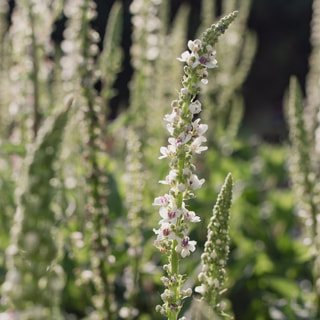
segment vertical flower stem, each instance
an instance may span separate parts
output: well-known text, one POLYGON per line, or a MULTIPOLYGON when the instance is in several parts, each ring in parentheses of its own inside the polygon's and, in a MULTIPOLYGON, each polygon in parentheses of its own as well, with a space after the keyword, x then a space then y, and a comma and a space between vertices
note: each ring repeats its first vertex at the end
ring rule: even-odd
POLYGON ((106 170, 103 166, 107 160, 105 145, 102 136, 99 114, 102 107, 101 98, 94 86, 100 78, 97 69, 97 55, 99 51, 98 45, 100 34, 91 28, 91 22, 95 19, 97 14, 95 1, 90 0, 66 1, 65 12, 68 19, 67 36, 66 42, 74 43, 73 50, 65 52, 66 69, 70 67, 73 72, 67 72, 65 79, 67 86, 77 90, 81 93, 83 116, 86 129, 85 134, 86 151, 85 156, 87 171, 88 200, 87 211, 90 221, 87 225, 87 231, 91 239, 90 261, 93 273, 92 280, 92 286, 94 290, 91 300, 95 308, 90 316, 98 320, 113 319, 115 315, 113 308, 114 301, 113 296, 113 287, 110 278, 110 264, 113 258, 110 253, 108 234, 109 230, 109 224, 107 200, 108 190, 108 178, 106 170))
MULTIPOLYGON (((93 102, 95 97, 92 95, 91 90, 87 88, 84 91, 84 95, 89 109, 87 114, 89 139, 88 143, 89 151, 89 156, 88 161, 91 167, 88 179, 91 190, 92 205, 95 211, 93 215, 93 224, 95 228, 93 239, 94 245, 93 243, 94 249, 98 252, 104 252, 107 250, 103 244, 104 236, 101 231, 101 226, 105 225, 105 218, 103 212, 103 207, 101 201, 100 186, 101 182, 99 178, 101 173, 97 160, 97 154, 98 148, 96 144, 98 138, 96 132, 98 121, 97 115, 94 110, 93 102)), ((97 270, 99 274, 99 279, 101 280, 103 289, 103 305, 106 313, 111 320, 111 311, 110 300, 111 293, 110 289, 108 269, 105 259, 99 259, 97 270)))
POLYGON ((200 91, 200 84, 207 84, 208 68, 215 68, 217 64, 213 47, 220 36, 234 19, 238 13, 234 12, 224 18, 217 24, 212 25, 203 35, 202 40, 189 41, 188 46, 191 52, 185 51, 178 60, 186 63, 182 81, 183 87, 180 91, 179 98, 172 102, 173 111, 164 118, 168 123, 167 128, 171 136, 168 140, 169 146, 160 148, 161 155, 160 159, 168 157, 171 161, 169 174, 162 183, 170 186, 169 194, 155 198, 153 205, 160 206, 159 213, 162 218, 159 229, 153 231, 158 235, 154 245, 167 254, 169 262, 164 268, 167 274, 162 280, 166 288, 161 297, 164 302, 162 306, 157 305, 156 310, 171 320, 176 320, 183 304, 183 299, 191 296, 192 289, 181 290, 185 278, 179 274, 179 260, 186 257, 195 250, 196 241, 190 240, 188 222, 200 222, 200 217, 186 208, 185 201, 194 198, 193 190, 200 189, 205 179, 199 179, 195 173, 195 166, 192 162, 194 153, 199 154, 208 148, 201 144, 207 140, 203 135, 207 130, 208 126, 200 123, 200 118, 193 120, 201 111, 201 103, 196 98, 200 91))
MULTIPOLYGON (((173 243, 171 253, 171 260, 170 258, 171 264, 171 275, 176 276, 178 276, 179 272, 179 258, 178 254, 175 249, 175 248, 178 244, 177 240, 174 240, 173 243)), ((176 320, 179 312, 175 309, 173 309, 169 314, 169 319, 172 320, 176 320)), ((177 301, 179 298, 179 283, 177 282, 175 282, 174 292, 175 296, 175 299, 173 300, 177 301)))
POLYGON ((31 76, 33 85, 33 138, 35 139, 37 135, 40 123, 39 98, 39 80, 38 76, 39 72, 38 58, 37 49, 37 43, 35 33, 35 25, 33 13, 33 6, 31 0, 29 3, 29 17, 31 28, 31 57, 33 65, 33 71, 31 76))
POLYGON ((127 256, 128 254, 128 265, 125 269, 124 281, 127 290, 124 292, 125 306, 119 310, 120 317, 124 311, 127 320, 135 320, 139 314, 139 310, 138 308, 141 286, 141 268, 143 256, 143 233, 145 221, 145 217, 143 207, 143 197, 145 182, 144 167, 142 163, 143 155, 141 151, 142 145, 137 133, 130 125, 126 132, 127 142, 126 171, 124 177, 126 184, 126 198, 127 220, 127 224, 126 228, 128 235, 126 240, 128 245, 127 256))

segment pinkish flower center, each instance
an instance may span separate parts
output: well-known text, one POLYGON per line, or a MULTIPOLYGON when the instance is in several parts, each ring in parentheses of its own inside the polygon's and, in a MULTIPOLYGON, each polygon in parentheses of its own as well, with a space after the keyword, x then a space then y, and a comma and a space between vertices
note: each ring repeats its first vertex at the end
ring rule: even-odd
POLYGON ((181 244, 183 247, 187 247, 188 245, 188 238, 184 238, 181 243, 181 244))
POLYGON ((168 229, 164 229, 162 232, 164 236, 168 236, 170 232, 170 230, 168 229))
POLYGON ((163 205, 167 203, 168 202, 166 197, 162 197, 160 200, 161 204, 163 205))
POLYGON ((207 59, 203 56, 201 56, 199 60, 200 63, 204 65, 207 63, 207 59))
POLYGON ((171 219, 175 217, 176 213, 174 212, 169 211, 168 214, 169 219, 171 219))

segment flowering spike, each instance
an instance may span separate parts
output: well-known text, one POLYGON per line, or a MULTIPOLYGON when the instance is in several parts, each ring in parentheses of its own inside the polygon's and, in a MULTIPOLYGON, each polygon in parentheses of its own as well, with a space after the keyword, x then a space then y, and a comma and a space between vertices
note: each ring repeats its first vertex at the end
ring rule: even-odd
POLYGON ((203 33, 203 41, 206 42, 212 46, 213 46, 217 43, 218 39, 227 29, 232 22, 236 17, 239 11, 235 11, 224 17, 216 24, 214 24, 203 33))
POLYGON ((225 279, 225 269, 228 257, 229 249, 229 241, 230 241, 228 233, 229 225, 229 211, 232 199, 232 192, 233 182, 232 175, 229 173, 222 187, 215 205, 213 209, 213 213, 208 228, 207 240, 205 244, 205 250, 201 257, 202 263, 202 270, 198 277, 201 284, 202 285, 195 288, 195 291, 201 294, 204 300, 213 307, 214 311, 219 314, 222 314, 224 307, 224 302, 218 303, 217 299, 221 293, 225 279))
POLYGON ((57 232, 54 212, 50 205, 55 193, 52 181, 55 175, 55 162, 58 156, 58 151, 63 137, 64 129, 67 124, 69 111, 74 99, 70 98, 63 109, 58 112, 55 116, 48 118, 39 131, 36 142, 24 161, 26 165, 17 190, 17 198, 18 204, 14 219, 14 224, 11 230, 11 242, 6 251, 6 259, 8 271, 2 289, 2 293, 8 300, 9 307, 13 309, 18 318, 27 320, 36 319, 61 320, 62 316, 59 308, 61 291, 64 285, 64 273, 60 265, 56 263, 58 248, 56 237, 57 232))
POLYGON ((154 245, 168 255, 169 264, 164 268, 168 275, 165 282, 166 289, 161 297, 164 302, 162 306, 157 306, 156 310, 171 320, 176 320, 182 307, 182 300, 187 297, 186 290, 182 290, 184 279, 179 273, 179 261, 194 252, 196 248, 196 241, 190 240, 189 235, 189 222, 199 222, 200 218, 192 211, 188 211, 185 201, 194 198, 194 191, 202 187, 205 179, 199 179, 195 172, 195 166, 192 161, 194 154, 199 154, 208 149, 203 144, 208 140, 203 136, 209 127, 205 124, 200 124, 201 103, 197 99, 201 84, 208 84, 208 69, 218 67, 213 46, 221 35, 236 16, 236 11, 221 20, 217 25, 212 25, 203 35, 203 40, 188 41, 189 51, 185 51, 178 60, 185 63, 184 74, 182 82, 183 86, 180 91, 178 99, 173 101, 171 105, 173 110, 170 114, 165 115, 164 119, 167 123, 167 129, 171 136, 168 140, 168 146, 159 148, 161 155, 159 159, 170 158, 170 171, 166 178, 159 182, 170 186, 169 193, 155 199, 153 205, 160 206, 159 213, 162 219, 158 230, 154 229, 157 238, 154 245), (197 119, 193 118, 197 115, 197 119))
POLYGON ((288 120, 290 127, 290 138, 293 145, 290 160, 290 169, 292 178, 300 208, 304 211, 304 219, 312 221, 312 230, 308 230, 313 238, 317 233, 316 227, 317 223, 317 219, 316 216, 318 211, 317 204, 312 196, 313 184, 311 180, 312 164, 310 157, 310 142, 306 128, 306 124, 304 119, 304 115, 302 105, 302 93, 298 81, 294 76, 290 80, 288 104, 288 120))

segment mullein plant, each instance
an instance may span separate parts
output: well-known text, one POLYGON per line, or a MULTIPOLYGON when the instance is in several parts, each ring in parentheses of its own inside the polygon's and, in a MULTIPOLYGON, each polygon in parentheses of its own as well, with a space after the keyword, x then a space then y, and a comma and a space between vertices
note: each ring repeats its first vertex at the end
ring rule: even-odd
MULTIPOLYGON (((306 109, 305 115, 306 127, 308 131, 309 138, 316 149, 316 151, 320 150, 319 131, 318 127, 320 121, 318 117, 319 109, 320 96, 319 89, 319 85, 320 73, 318 67, 318 63, 320 56, 320 40, 319 36, 320 24, 320 0, 313 0, 313 6, 311 26, 311 35, 310 40, 312 49, 309 58, 309 72, 306 78, 306 94, 307 98, 306 109)), ((316 157, 315 153, 313 157, 316 157)))
MULTIPOLYGON (((241 122, 244 110, 244 102, 241 93, 241 89, 250 69, 256 51, 257 41, 255 34, 246 27, 252 0, 223 0, 221 3, 221 10, 223 14, 239 9, 238 17, 226 35, 224 41, 217 44, 216 49, 221 66, 214 75, 214 81, 204 88, 202 95, 203 105, 216 105, 216 108, 207 108, 205 112, 207 118, 213 123, 209 128, 209 136, 213 143, 224 153, 229 153, 232 149, 232 142, 236 136, 241 122)), ((201 14, 202 18, 202 23, 199 29, 201 30, 218 16, 218 6, 217 1, 211 0, 202 0, 201 14)))
POLYGON ((6 251, 7 263, 8 270, 5 281, 2 287, 2 291, 7 301, 8 310, 12 310, 21 320, 42 319, 58 320, 62 318, 59 306, 60 304, 61 292, 64 286, 64 273, 57 261, 59 235, 56 226, 56 219, 52 204, 55 195, 54 180, 59 149, 73 99, 69 98, 64 108, 55 115, 47 119, 40 131, 25 160, 25 167, 19 180, 19 184, 16 191, 17 199, 17 206, 11 233, 11 242, 6 251))
POLYGON ((52 71, 53 64, 49 57, 53 54, 53 48, 50 42, 50 37, 53 29, 53 25, 62 8, 62 2, 58 0, 53 1, 25 0, 16 1, 14 10, 12 14, 12 22, 9 32, 9 38, 11 47, 12 65, 10 72, 11 88, 11 102, 9 111, 16 116, 24 115, 24 119, 20 119, 21 123, 21 127, 26 127, 21 134, 23 138, 28 137, 24 142, 28 143, 36 137, 43 115, 49 112, 49 99, 46 94, 48 87, 48 80, 52 71))
POLYGON ((156 306, 157 311, 171 320, 177 319, 183 304, 183 300, 192 295, 192 288, 182 289, 186 277, 180 274, 179 269, 180 260, 185 258, 196 250, 196 241, 190 239, 188 223, 195 223, 200 221, 200 217, 193 211, 188 210, 185 201, 195 197, 193 192, 203 185, 205 179, 199 179, 195 172, 196 168, 193 162, 193 155, 202 153, 208 148, 202 145, 206 140, 204 134, 209 127, 205 124, 201 124, 198 116, 201 111, 201 103, 197 98, 200 91, 200 85, 208 83, 208 69, 217 67, 214 48, 220 35, 224 33, 238 13, 234 12, 221 19, 218 23, 213 25, 202 34, 202 38, 187 42, 190 51, 185 51, 178 60, 185 63, 182 82, 183 86, 180 91, 178 100, 172 102, 172 112, 164 117, 167 123, 167 128, 171 136, 168 140, 169 146, 160 148, 161 158, 170 158, 170 172, 162 183, 170 186, 169 192, 162 196, 155 198, 153 205, 160 207, 159 212, 161 217, 159 229, 153 229, 157 237, 154 243, 156 247, 168 257, 168 263, 163 267, 167 275, 161 278, 166 289, 161 295, 164 304, 156 306))
POLYGON ((113 296, 113 286, 110 274, 110 266, 114 258, 111 254, 109 245, 110 229, 110 220, 108 216, 109 209, 107 204, 108 190, 108 178, 104 165, 107 160, 105 137, 102 128, 106 121, 107 112, 105 108, 116 77, 113 73, 118 72, 120 67, 119 50, 113 50, 114 42, 120 39, 115 33, 120 31, 115 30, 113 23, 118 25, 121 13, 119 3, 115 3, 112 13, 116 14, 118 18, 111 17, 105 34, 113 39, 104 42, 103 52, 99 61, 101 67, 108 53, 110 61, 115 61, 114 65, 107 63, 100 75, 97 65, 97 58, 99 51, 98 44, 101 36, 90 26, 97 14, 95 1, 88 0, 84 1, 68 1, 65 7, 65 13, 69 20, 64 33, 65 38, 62 44, 62 48, 65 53, 61 60, 62 74, 64 81, 64 90, 78 92, 80 96, 81 110, 83 114, 83 123, 85 127, 85 137, 86 149, 85 156, 87 167, 87 178, 88 196, 87 213, 90 221, 87 225, 87 233, 91 235, 91 248, 90 252, 92 273, 92 281, 95 292, 92 296, 92 302, 95 309, 89 316, 95 319, 112 319, 115 315, 115 306, 113 296), (103 98, 98 93, 94 85, 101 79, 103 98), (110 28, 114 30, 109 32, 110 28))
MULTIPOLYGON (((155 119, 151 120, 150 107, 154 108, 153 99, 156 99, 154 93, 157 89, 156 76, 156 64, 159 57, 160 37, 160 33, 163 23, 160 19, 160 10, 163 4, 162 0, 133 0, 130 6, 132 29, 132 44, 130 50, 131 62, 134 72, 131 80, 129 84, 130 88, 129 110, 129 120, 127 125, 129 129, 139 142, 141 157, 139 160, 144 169, 144 174, 140 176, 140 182, 143 187, 140 192, 147 194, 152 190, 152 184, 147 182, 151 180, 147 178, 151 176, 151 167, 153 163, 148 153, 154 151, 153 144, 155 137, 152 131, 152 127, 155 119)), ((148 211, 149 205, 142 202, 144 211, 148 211)), ((149 221, 147 220, 148 214, 144 223, 144 228, 149 221)), ((135 197, 139 197, 138 193, 135 197)))
POLYGON ((213 214, 207 229, 207 240, 205 244, 204 252, 201 257, 201 262, 202 268, 201 272, 198 276, 201 285, 195 288, 195 291, 201 294, 202 298, 213 310, 216 314, 223 317, 226 316, 225 312, 226 304, 223 300, 219 302, 220 295, 224 292, 224 284, 226 277, 226 267, 229 251, 229 245, 230 241, 229 236, 229 224, 230 216, 229 211, 231 206, 233 182, 231 173, 229 174, 226 179, 224 184, 221 189, 216 203, 213 209, 213 214))
POLYGON ((148 123, 149 113, 149 108, 154 98, 150 93, 156 85, 155 68, 155 62, 159 56, 160 34, 159 34, 162 23, 159 17, 159 11, 162 0, 133 0, 130 6, 130 11, 132 14, 132 23, 133 27, 132 36, 132 45, 130 49, 131 57, 131 61, 134 71, 132 79, 130 83, 130 109, 131 115, 134 119, 134 125, 139 134, 145 136, 145 130, 150 131, 150 124, 148 123))
POLYGON ((141 144, 134 129, 128 127, 126 136, 127 140, 126 172, 124 177, 126 188, 127 227, 127 231, 128 235, 127 240, 128 247, 127 252, 129 258, 128 265, 125 269, 123 279, 126 290, 124 296, 127 303, 119 310, 119 315, 123 318, 131 320, 136 318, 139 313, 136 305, 138 296, 141 289, 141 275, 143 252, 143 227, 144 223, 143 208, 143 202, 144 176, 142 161, 141 144))
POLYGON ((291 179, 297 199, 298 214, 304 223, 304 243, 311 248, 311 258, 314 264, 313 269, 314 287, 315 293, 317 297, 314 305, 316 310, 316 318, 320 317, 320 267, 319 254, 320 250, 319 229, 319 221, 318 213, 320 208, 319 193, 320 191, 317 182, 319 178, 319 174, 313 156, 318 153, 311 141, 307 127, 303 110, 302 93, 296 78, 292 77, 290 81, 287 116, 290 129, 290 138, 291 142, 289 164, 291 179))
POLYGON ((307 76, 306 87, 306 98, 304 102, 302 94, 297 78, 292 77, 290 81, 289 94, 287 101, 287 118, 290 131, 290 138, 291 142, 289 164, 291 178, 297 200, 298 214, 302 219, 305 228, 304 243, 311 248, 311 257, 313 264, 314 291, 316 295, 315 310, 317 320, 320 316, 320 237, 319 233, 320 227, 319 221, 320 199, 319 201, 320 190, 318 182, 320 177, 319 165, 320 143, 320 126, 319 117, 320 111, 319 107, 320 103, 319 86, 320 75, 318 66, 320 42, 319 34, 320 28, 320 0, 314 0, 313 5, 313 13, 311 25, 311 39, 312 49, 309 60, 310 70, 307 76))

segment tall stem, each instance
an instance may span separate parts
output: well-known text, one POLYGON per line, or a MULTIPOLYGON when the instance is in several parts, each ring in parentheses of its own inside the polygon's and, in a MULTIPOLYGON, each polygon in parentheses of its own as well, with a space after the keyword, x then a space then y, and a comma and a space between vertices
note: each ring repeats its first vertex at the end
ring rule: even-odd
MULTIPOLYGON (((178 244, 176 240, 174 240, 171 252, 171 276, 176 277, 178 277, 179 271, 179 258, 177 253, 175 249, 176 245, 178 244)), ((168 318, 170 320, 175 320, 177 319, 180 308, 178 310, 174 309, 169 313, 168 318)), ((177 280, 175 283, 175 287, 173 288, 175 296, 174 303, 179 299, 179 283, 177 280)))
POLYGON ((33 106, 33 135, 34 139, 36 138, 38 131, 40 123, 39 98, 39 76, 38 78, 39 72, 38 58, 37 49, 37 43, 35 33, 34 18, 32 12, 32 4, 30 4, 29 7, 29 18, 31 26, 31 54, 33 66, 32 78, 33 88, 33 101, 34 99, 33 106))

